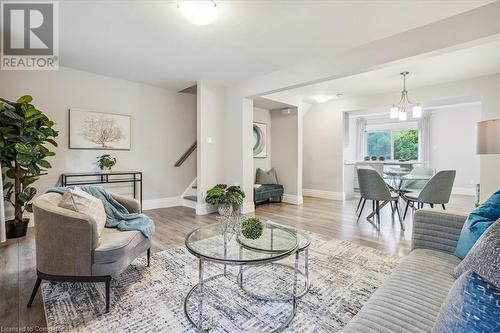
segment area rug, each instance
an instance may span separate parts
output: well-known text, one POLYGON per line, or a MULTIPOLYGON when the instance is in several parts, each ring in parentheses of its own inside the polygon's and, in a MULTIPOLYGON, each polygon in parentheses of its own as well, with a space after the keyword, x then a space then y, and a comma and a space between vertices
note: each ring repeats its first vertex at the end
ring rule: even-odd
MULTIPOLYGON (((104 284, 43 282, 42 288, 48 331, 56 332, 197 332, 184 315, 184 299, 190 288, 198 282, 198 260, 182 246, 153 254, 151 260, 151 267, 146 267, 146 258, 139 258, 111 284, 111 308, 109 313, 105 314, 104 284)), ((355 315, 392 270, 399 263, 400 257, 386 255, 377 250, 344 241, 332 240, 326 241, 320 235, 309 233, 311 240, 309 258, 311 285, 309 292, 299 299, 296 315, 284 332, 338 332, 355 315)), ((203 307, 204 328, 212 332, 268 331, 282 324, 291 310, 291 302, 274 302, 255 299, 240 289, 235 282, 238 269, 230 267, 228 276, 215 279, 205 284, 205 297, 203 307)), ((261 266, 245 273, 245 287, 260 294, 275 290, 284 294, 291 290, 291 275, 281 266, 271 267, 261 266)), ((220 274, 223 270, 220 265, 206 264, 205 276, 220 274)), ((193 302, 187 306, 196 312, 197 300, 193 295, 193 302)), ((302 276, 297 284, 302 285, 304 281, 302 276)), ((299 263, 303 265, 302 256, 299 263)))

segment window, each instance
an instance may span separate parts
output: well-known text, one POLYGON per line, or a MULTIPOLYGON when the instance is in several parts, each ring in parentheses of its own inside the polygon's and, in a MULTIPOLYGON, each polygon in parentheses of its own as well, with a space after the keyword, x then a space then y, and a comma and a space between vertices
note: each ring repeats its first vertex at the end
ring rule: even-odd
POLYGON ((376 156, 378 157, 382 156, 387 159, 391 159, 391 132, 385 132, 379 131, 381 132, 372 132, 368 133, 367 138, 367 146, 368 156, 376 156))
POLYGON ((414 160, 418 159, 418 131, 414 129, 410 130, 403 130, 373 131, 367 133, 367 152, 369 157, 374 156, 378 157, 382 156, 386 159, 391 159, 398 160, 403 159, 408 160, 414 160))

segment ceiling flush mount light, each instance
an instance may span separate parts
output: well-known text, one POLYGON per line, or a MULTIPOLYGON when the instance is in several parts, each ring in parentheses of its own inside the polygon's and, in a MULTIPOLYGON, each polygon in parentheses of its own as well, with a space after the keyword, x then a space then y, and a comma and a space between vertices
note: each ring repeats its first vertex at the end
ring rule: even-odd
POLYGON ((343 96, 342 95, 341 93, 340 93, 338 93, 332 96, 326 95, 320 95, 312 97, 313 100, 318 103, 324 103, 328 101, 333 99, 337 99, 343 96))
POLYGON ((217 7, 215 1, 209 0, 181 0, 178 4, 178 8, 179 8, 183 16, 190 22, 196 25, 202 26, 212 24, 217 18, 217 7))
POLYGON ((422 115, 422 107, 418 104, 411 102, 408 96, 408 92, 406 89, 406 77, 410 73, 407 71, 400 73, 403 77, 403 89, 401 93, 401 98, 399 102, 391 107, 390 112, 390 119, 398 119, 401 121, 407 120, 407 109, 412 106, 412 118, 420 118, 422 115))

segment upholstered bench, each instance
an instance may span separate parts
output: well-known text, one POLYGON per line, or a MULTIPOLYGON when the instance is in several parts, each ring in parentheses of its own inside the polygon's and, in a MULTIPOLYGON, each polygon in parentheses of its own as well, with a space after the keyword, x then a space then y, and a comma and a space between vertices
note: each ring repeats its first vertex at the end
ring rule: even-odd
POLYGON ((258 187, 254 188, 254 202, 255 204, 272 201, 273 200, 277 202, 281 202, 284 190, 283 185, 277 184, 266 184, 258 187))

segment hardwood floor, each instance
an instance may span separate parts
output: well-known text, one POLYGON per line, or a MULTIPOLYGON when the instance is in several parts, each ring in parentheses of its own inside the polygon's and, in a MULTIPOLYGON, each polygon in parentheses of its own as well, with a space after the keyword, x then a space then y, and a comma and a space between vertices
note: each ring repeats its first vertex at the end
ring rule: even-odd
MULTIPOLYGON (((364 218, 371 210, 371 205, 367 204, 363 215, 357 224, 355 211, 358 200, 336 201, 305 197, 302 207, 283 203, 261 205, 257 207, 255 214, 259 217, 313 232, 319 233, 329 238, 349 240, 355 243, 380 249, 390 254, 404 255, 409 252, 412 222, 410 216, 404 220, 406 231, 402 231, 397 220, 392 218, 390 207, 382 209, 380 230, 378 230, 364 218)), ((8 241, 0 246, 0 331, 42 331, 46 329, 46 322, 40 291, 36 296, 32 308, 28 309, 26 305, 36 279, 34 233, 30 229, 28 235, 21 239, 8 241)), ((187 233, 198 226, 214 223, 216 215, 196 216, 193 209, 182 207, 175 207, 145 211, 156 223, 156 232, 153 238, 153 252, 184 245, 184 239, 187 233)), ((473 210, 473 198, 464 196, 453 196, 447 208, 465 211, 473 210)))

